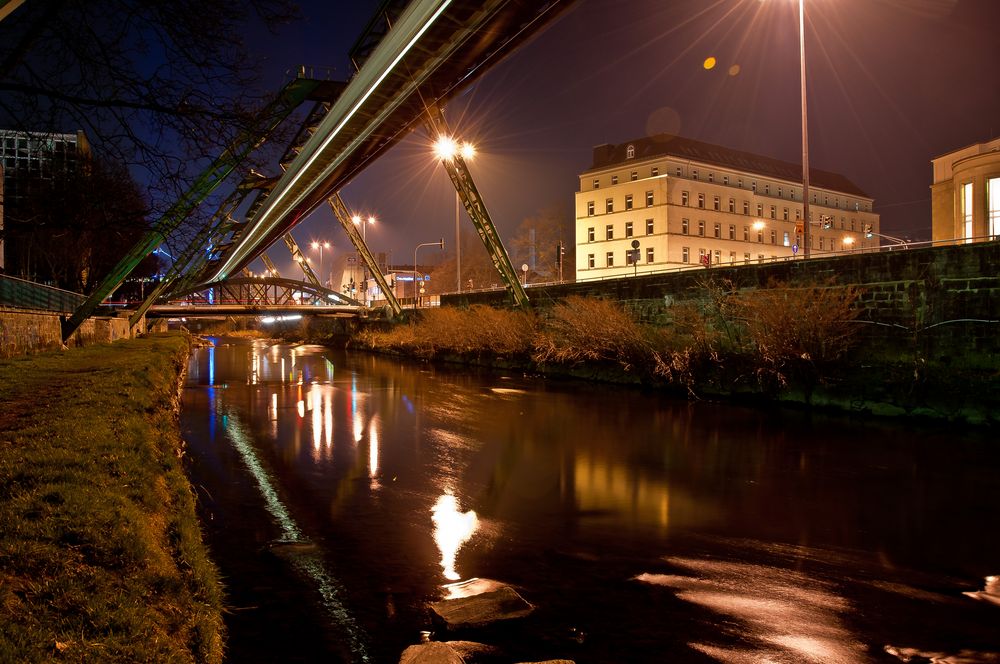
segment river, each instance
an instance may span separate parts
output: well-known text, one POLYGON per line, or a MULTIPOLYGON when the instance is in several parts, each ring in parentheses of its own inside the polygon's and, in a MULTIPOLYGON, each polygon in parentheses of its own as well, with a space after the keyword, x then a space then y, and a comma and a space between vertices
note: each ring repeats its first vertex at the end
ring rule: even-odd
POLYGON ((561 658, 584 662, 854 662, 1000 661, 1000 591, 987 593, 988 576, 1000 574, 1000 452, 995 433, 897 421, 855 421, 848 417, 675 400, 641 389, 445 367, 310 346, 219 339, 192 353, 180 416, 207 540, 223 574, 228 594, 229 662, 393 662, 426 631, 436 640, 454 639, 431 621, 427 606, 469 579, 492 579, 511 586, 536 608, 530 617, 459 636, 497 646, 505 663, 561 658))

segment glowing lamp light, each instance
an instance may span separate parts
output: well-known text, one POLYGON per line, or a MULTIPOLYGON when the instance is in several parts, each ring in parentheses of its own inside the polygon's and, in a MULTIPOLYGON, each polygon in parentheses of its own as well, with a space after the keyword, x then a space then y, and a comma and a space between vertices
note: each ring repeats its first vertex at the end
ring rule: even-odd
POLYGON ((440 136, 434 145, 434 152, 437 157, 443 160, 451 160, 458 153, 459 147, 457 143, 452 137, 440 136))
POLYGON ((755 221, 752 225, 752 228, 757 231, 764 229, 766 225, 764 221, 760 220, 757 220, 759 221, 755 221))
POLYGON ((852 246, 855 242, 856 241, 854 237, 852 236, 847 236, 843 238, 843 244, 848 247, 852 246))

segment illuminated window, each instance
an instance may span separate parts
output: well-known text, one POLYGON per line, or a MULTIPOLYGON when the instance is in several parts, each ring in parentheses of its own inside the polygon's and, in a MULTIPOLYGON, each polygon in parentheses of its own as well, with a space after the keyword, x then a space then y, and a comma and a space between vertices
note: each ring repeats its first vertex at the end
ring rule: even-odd
POLYGON ((626 152, 626 156, 629 160, 635 157, 635 150, 634 145, 628 145, 627 147, 626 152))
POLYGON ((654 223, 653 219, 646 219, 646 234, 651 236, 654 232, 654 223))
POLYGON ((593 254, 588 254, 588 267, 592 269, 595 267, 595 255, 593 254))
POLYGON ((625 223, 625 237, 633 237, 633 222, 629 221, 625 223))
POLYGON ((595 229, 594 227, 590 227, 589 229, 588 227, 588 241, 592 243, 595 239, 595 229))
POLYGON ((612 240, 614 236, 613 231, 613 225, 609 224, 607 225, 606 226, 606 240, 612 240))
POLYGON ((790 235, 788 231, 784 231, 783 234, 783 245, 787 247, 791 246, 790 245, 790 235))
POLYGON ((625 210, 631 210, 633 207, 633 198, 632 194, 627 194, 625 197, 625 210))
POLYGON ((595 212, 595 205, 594 201, 588 201, 587 206, 587 215, 590 216, 594 216, 595 212))
POLYGON ((682 263, 690 263, 690 251, 689 247, 682 247, 682 263))
POLYGON ((994 237, 1000 235, 1000 176, 987 180, 987 215, 989 234, 994 237))
POLYGON ((654 200, 653 191, 646 191, 645 194, 646 206, 649 207, 654 204, 654 200))
POLYGON ((606 266, 609 267, 613 267, 614 265, 614 256, 613 252, 607 252, 606 255, 606 266))
POLYGON ((971 242, 973 237, 973 184, 970 182, 961 185, 961 211, 964 224, 964 237, 967 242, 971 242))

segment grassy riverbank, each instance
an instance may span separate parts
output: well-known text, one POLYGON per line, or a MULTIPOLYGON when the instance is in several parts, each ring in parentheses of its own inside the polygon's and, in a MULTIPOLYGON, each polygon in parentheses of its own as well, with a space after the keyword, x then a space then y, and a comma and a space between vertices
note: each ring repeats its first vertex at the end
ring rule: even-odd
POLYGON ((193 496, 181 462, 182 448, 176 421, 177 379, 188 358, 188 341, 180 335, 166 335, 0 361, 0 626, 0 662, 134 662, 139 661, 220 662, 222 658, 221 592, 216 571, 202 543, 193 496))

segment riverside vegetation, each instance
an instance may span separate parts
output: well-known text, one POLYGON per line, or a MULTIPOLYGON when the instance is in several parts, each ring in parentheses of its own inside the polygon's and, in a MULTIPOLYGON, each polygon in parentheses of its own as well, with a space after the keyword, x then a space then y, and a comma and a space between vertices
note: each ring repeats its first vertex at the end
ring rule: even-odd
POLYGON ((361 331, 355 342, 370 350, 431 358, 517 365, 548 372, 578 374, 678 388, 693 396, 740 393, 775 394, 783 390, 803 390, 808 394, 829 379, 845 356, 858 344, 860 326, 855 324, 860 289, 827 284, 793 287, 775 283, 766 289, 739 291, 729 283, 705 283, 706 298, 697 302, 679 302, 670 307, 670 319, 666 324, 643 322, 618 302, 594 298, 570 297, 539 313, 531 311, 499 310, 477 304, 466 309, 448 308, 426 310, 418 321, 386 329, 361 331))
POLYGON ((221 662, 223 650, 222 597, 217 573, 202 542, 191 488, 184 472, 177 417, 177 385, 189 352, 188 340, 182 335, 165 335, 0 361, 0 568, 0 662, 221 662))

